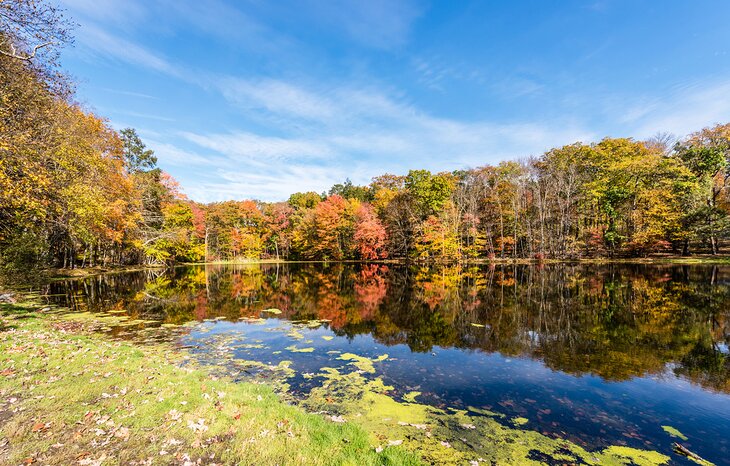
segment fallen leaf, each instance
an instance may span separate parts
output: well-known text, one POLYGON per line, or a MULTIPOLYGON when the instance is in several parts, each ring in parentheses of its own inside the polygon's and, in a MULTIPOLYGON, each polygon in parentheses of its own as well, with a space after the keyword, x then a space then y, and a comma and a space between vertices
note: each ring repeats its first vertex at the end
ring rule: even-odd
POLYGON ((32 432, 38 432, 43 431, 48 429, 49 425, 48 423, 35 423, 32 428, 32 432))
POLYGON ((114 434, 115 437, 120 438, 125 441, 129 439, 130 433, 128 428, 124 427, 121 427, 115 431, 114 434))
POLYGON ((199 418, 197 423, 194 423, 191 421, 188 422, 188 427, 195 432, 204 432, 208 430, 208 426, 205 425, 205 420, 201 418, 200 420, 199 418))

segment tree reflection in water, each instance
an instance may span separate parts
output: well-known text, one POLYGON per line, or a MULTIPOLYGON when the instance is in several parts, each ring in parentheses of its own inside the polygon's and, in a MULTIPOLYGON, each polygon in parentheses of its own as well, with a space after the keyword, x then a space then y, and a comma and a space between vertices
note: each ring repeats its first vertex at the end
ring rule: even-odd
POLYGON ((216 317, 237 321, 240 317, 255 316, 268 307, 283 310, 273 318, 296 320, 323 319, 336 334, 350 338, 369 333, 377 342, 388 345, 405 344, 414 352, 429 352, 435 347, 453 347, 537 359, 550 368, 575 375, 592 374, 614 382, 663 372, 670 362, 674 373, 706 388, 730 394, 730 266, 593 265, 558 265, 412 266, 373 264, 289 264, 191 266, 165 271, 150 271, 108 275, 48 285, 48 294, 64 294, 57 298, 73 309, 97 311, 126 310, 132 317, 176 324, 216 317))

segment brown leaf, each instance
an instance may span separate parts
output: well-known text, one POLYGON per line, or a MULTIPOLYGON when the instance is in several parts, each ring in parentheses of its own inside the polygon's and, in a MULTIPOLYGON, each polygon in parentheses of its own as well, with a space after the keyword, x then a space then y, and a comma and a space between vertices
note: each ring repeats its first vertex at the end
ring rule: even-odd
POLYGON ((237 413, 233 416, 234 420, 239 420, 241 416, 241 413, 237 413))
POLYGON ((47 429, 47 427, 45 423, 35 423, 32 428, 32 432, 39 432, 43 430, 47 429))

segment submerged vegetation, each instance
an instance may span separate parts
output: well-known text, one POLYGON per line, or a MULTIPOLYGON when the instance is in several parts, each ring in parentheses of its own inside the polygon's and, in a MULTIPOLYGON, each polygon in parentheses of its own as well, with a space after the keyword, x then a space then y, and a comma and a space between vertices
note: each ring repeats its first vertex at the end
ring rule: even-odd
POLYGON ((69 21, 56 9, 39 0, 22 0, 0 4, 3 20, 0 32, 0 215, 0 266, 5 268, 101 266, 139 264, 164 264, 180 261, 257 260, 261 259, 372 260, 387 258, 450 262, 477 259, 570 259, 592 257, 630 257, 658 253, 689 254, 693 252, 721 253, 730 233, 730 124, 708 127, 679 140, 665 136, 646 141, 610 137, 596 143, 575 142, 532 158, 446 173, 413 170, 402 176, 387 174, 374 178, 368 186, 356 186, 348 180, 324 193, 294 193, 286 202, 228 201, 204 205, 186 198, 177 183, 157 166, 157 159, 132 128, 115 131, 106 120, 73 101, 72 82, 60 72, 57 60, 59 47, 71 41, 69 21))

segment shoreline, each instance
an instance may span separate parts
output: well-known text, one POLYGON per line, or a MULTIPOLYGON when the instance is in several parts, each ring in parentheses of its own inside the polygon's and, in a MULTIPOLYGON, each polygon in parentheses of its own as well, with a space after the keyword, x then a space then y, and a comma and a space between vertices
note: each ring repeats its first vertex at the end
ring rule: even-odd
MULTIPOLYGON (((149 464, 212 465, 235 464, 368 465, 463 464, 484 461, 495 464, 528 464, 533 453, 584 464, 626 464, 665 465, 671 458, 664 452, 614 445, 590 451, 564 438, 548 436, 523 426, 527 420, 519 417, 511 419, 500 413, 443 409, 416 401, 419 392, 410 392, 410 399, 398 401, 387 393, 391 390, 376 373, 374 365, 388 358, 387 354, 374 359, 343 353, 343 368, 324 367, 317 375, 324 381, 303 400, 296 401, 274 387, 276 380, 235 382, 217 371, 219 365, 198 364, 187 350, 173 343, 147 339, 138 343, 111 339, 97 332, 104 327, 119 324, 120 317, 108 314, 68 314, 27 297, 28 301, 0 305, 0 421, 0 464, 149 464), (454 425, 471 426, 457 434, 447 428, 454 425)), ((251 360, 252 365, 283 373, 283 383, 296 373, 287 360, 274 367, 251 360)), ((184 334, 187 325, 178 326, 184 334)))
POLYGON ((613 264, 644 265, 730 265, 730 255, 698 255, 689 257, 677 256, 638 258, 612 258, 556 259, 479 259, 464 261, 445 262, 433 261, 410 261, 403 259, 390 259, 373 261, 351 260, 332 261, 276 260, 235 261, 183 262, 167 265, 161 264, 99 267, 99 266, 69 269, 55 268, 42 269, 26 273, 35 275, 0 275, 0 293, 4 290, 22 291, 15 282, 19 281, 31 286, 44 283, 66 280, 82 279, 96 276, 155 270, 161 271, 188 266, 241 266, 299 264, 361 264, 436 267, 452 266, 529 265, 533 266, 552 265, 609 265, 613 264))
POLYGON ((233 381, 215 376, 212 369, 195 364, 184 350, 162 342, 141 345, 113 340, 94 332, 91 322, 63 318, 48 306, 31 301, 0 305, 0 463, 5 464, 197 464, 295 464, 299 465, 382 464, 414 465, 420 463, 416 455, 397 447, 376 451, 368 433, 353 423, 338 423, 285 402, 269 385, 233 381))
POLYGON ((232 261, 188 262, 176 264, 170 267, 184 266, 225 265, 289 264, 366 264, 439 266, 458 265, 513 265, 568 264, 664 264, 690 265, 695 264, 730 264, 730 254, 726 255, 662 256, 639 258, 590 258, 568 259, 545 259, 541 260, 525 258, 485 259, 476 259, 461 261, 420 261, 401 259, 385 259, 372 261, 358 260, 339 260, 335 261, 313 260, 266 260, 232 261))
POLYGON ((441 262, 437 261, 417 261, 402 259, 387 259, 374 261, 352 260, 327 261, 317 260, 260 260, 238 261, 183 262, 166 265, 160 264, 100 267, 99 266, 69 269, 57 268, 39 269, 37 279, 52 281, 87 278, 93 276, 152 270, 163 270, 189 266, 234 266, 284 264, 369 264, 409 266, 458 266, 519 265, 554 265, 558 264, 577 265, 599 265, 622 264, 653 265, 730 265, 730 255, 696 255, 694 256, 663 256, 640 258, 591 258, 569 259, 545 259, 541 260, 524 258, 486 259, 476 259, 464 261, 441 262))

